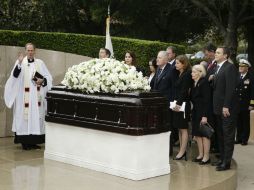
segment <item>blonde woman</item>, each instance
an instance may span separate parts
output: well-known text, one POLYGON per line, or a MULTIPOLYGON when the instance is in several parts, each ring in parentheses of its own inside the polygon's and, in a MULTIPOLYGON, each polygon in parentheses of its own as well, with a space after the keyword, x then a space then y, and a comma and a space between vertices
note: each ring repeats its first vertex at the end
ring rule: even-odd
POLYGON ((195 162, 199 162, 200 165, 204 165, 210 163, 209 150, 210 152, 210 139, 204 137, 200 134, 199 129, 200 124, 205 124, 209 121, 208 120, 209 107, 211 99, 211 90, 207 80, 205 78, 206 73, 205 69, 203 65, 197 65, 193 66, 191 75, 194 82, 193 86, 191 90, 191 102, 193 103, 192 116, 192 136, 194 136, 194 140, 197 142, 198 148, 198 156, 194 159, 192 160, 195 162))

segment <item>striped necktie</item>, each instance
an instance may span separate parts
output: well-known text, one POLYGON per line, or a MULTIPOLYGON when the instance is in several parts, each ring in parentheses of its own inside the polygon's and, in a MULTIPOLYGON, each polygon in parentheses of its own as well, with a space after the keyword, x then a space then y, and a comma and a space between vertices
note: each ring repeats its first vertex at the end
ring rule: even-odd
POLYGON ((158 71, 158 78, 162 72, 162 69, 159 68, 158 71))

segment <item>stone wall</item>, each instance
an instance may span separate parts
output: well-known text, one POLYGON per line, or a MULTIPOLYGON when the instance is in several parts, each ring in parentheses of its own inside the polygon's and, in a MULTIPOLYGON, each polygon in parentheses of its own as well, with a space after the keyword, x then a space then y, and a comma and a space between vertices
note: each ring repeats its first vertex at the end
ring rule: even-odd
MULTIPOLYGON (((14 135, 11 130, 12 120, 12 110, 7 108, 5 105, 3 96, 4 92, 4 88, 6 81, 8 78, 15 62, 18 56, 18 52, 24 52, 24 47, 6 46, 0 46, 0 137, 10 136, 14 135)), ((47 66, 50 72, 53 77, 53 85, 59 84, 62 80, 67 69, 71 66, 87 60, 92 59, 89 57, 83 56, 67 53, 55 51, 40 49, 36 49, 36 57, 43 60, 47 66)))

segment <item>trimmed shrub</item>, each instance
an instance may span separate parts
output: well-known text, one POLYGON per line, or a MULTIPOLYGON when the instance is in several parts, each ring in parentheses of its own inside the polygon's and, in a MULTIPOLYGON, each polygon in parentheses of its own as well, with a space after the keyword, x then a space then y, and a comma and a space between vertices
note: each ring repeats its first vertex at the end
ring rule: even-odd
POLYGON ((197 64, 201 64, 199 63, 203 61, 208 61, 206 59, 196 58, 194 59, 189 59, 190 63, 192 66, 197 64))
MULTIPOLYGON (((98 57, 98 53, 100 48, 105 46, 105 36, 86 35, 80 34, 65 33, 47 32, 20 31, 19 31, 0 30, 0 45, 19 46, 24 46, 27 42, 31 42, 35 44, 37 48, 44 49, 59 51, 68 53, 72 53, 80 55, 85 55, 91 57, 98 57)), ((115 58, 119 60, 123 60, 126 51, 129 50, 135 52, 137 59, 137 66, 147 69, 148 61, 152 58, 157 56, 158 51, 164 50, 169 46, 175 46, 177 50, 177 54, 185 54, 185 46, 170 43, 166 43, 157 41, 152 41, 133 39, 116 37, 112 37, 112 43, 113 45, 115 58)))

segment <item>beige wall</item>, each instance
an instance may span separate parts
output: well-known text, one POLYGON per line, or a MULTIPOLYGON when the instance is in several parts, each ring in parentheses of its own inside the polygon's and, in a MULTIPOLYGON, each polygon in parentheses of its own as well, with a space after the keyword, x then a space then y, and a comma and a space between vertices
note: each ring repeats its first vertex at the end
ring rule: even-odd
MULTIPOLYGON (((4 88, 6 81, 8 78, 15 62, 17 58, 18 53, 22 51, 24 52, 24 47, 4 46, 0 46, 0 137, 9 136, 14 135, 11 131, 12 119, 12 111, 5 106, 3 98, 4 88)), ((63 79, 65 73, 67 69, 71 66, 90 59, 92 58, 84 56, 55 51, 40 49, 36 49, 36 57, 44 61, 53 77, 53 84, 55 85, 60 83, 63 79)))

